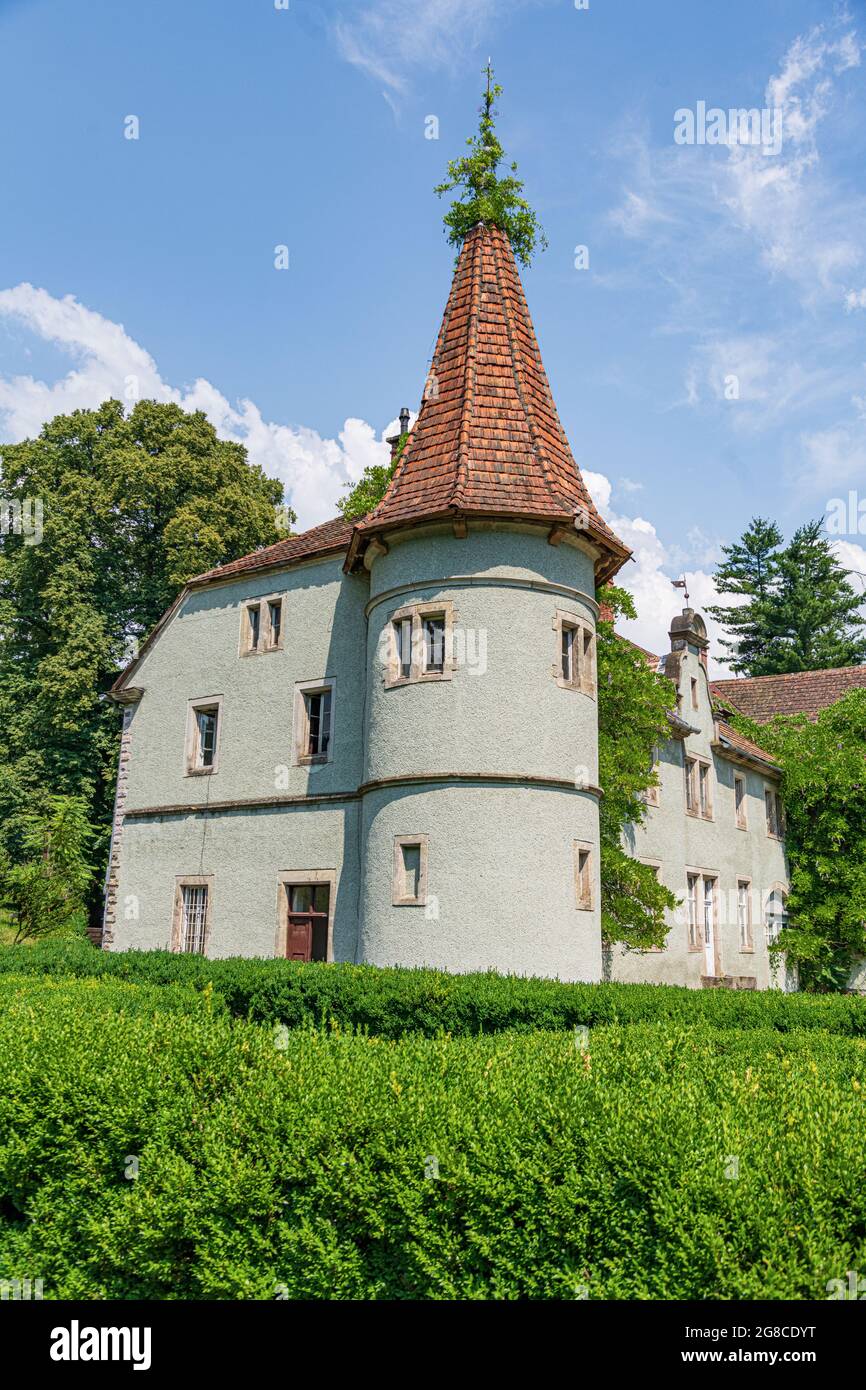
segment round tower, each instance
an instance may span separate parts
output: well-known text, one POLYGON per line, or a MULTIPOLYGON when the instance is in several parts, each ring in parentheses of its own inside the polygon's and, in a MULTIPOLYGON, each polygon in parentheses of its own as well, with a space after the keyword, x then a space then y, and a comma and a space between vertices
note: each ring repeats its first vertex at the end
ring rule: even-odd
POLYGON ((483 969, 575 979, 600 979, 596 586, 617 570, 629 554, 595 511, 556 414, 508 239, 498 228, 476 226, 462 247, 420 411, 384 500, 355 530, 346 565, 369 570, 365 765, 362 795, 359 959, 379 965, 427 965, 462 971, 483 969))

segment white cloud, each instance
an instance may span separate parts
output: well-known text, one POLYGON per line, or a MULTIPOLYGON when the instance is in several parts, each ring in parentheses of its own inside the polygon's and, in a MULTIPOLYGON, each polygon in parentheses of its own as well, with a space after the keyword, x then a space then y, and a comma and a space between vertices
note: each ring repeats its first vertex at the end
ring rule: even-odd
MULTIPOLYGON (((622 634, 644 648, 661 656, 670 650, 669 631, 671 620, 684 604, 683 591, 672 588, 672 578, 686 577, 690 606, 700 611, 706 622, 710 640, 709 657, 709 675, 723 678, 733 674, 723 660, 724 650, 719 643, 724 631, 706 610, 713 605, 736 606, 744 600, 735 595, 718 595, 713 572, 706 566, 714 566, 721 558, 720 545, 694 526, 688 534, 686 547, 665 544, 652 523, 644 518, 620 515, 611 509, 611 484, 605 475, 583 469, 583 477, 599 510, 608 523, 633 552, 633 560, 623 567, 615 582, 633 596, 638 615, 636 620, 620 621, 616 626, 622 634)), ((855 591, 864 593, 864 616, 866 608, 866 549, 855 541, 836 539, 832 547, 848 572, 855 591)))
MULTIPOLYGON (((755 244, 764 268, 797 284, 803 301, 811 305, 821 298, 842 302, 845 286, 842 282, 863 259, 862 240, 846 231, 862 224, 863 197, 845 192, 822 172, 819 137, 843 90, 844 74, 860 64, 860 43, 843 16, 838 22, 818 26, 793 41, 782 58, 779 71, 768 79, 763 97, 764 107, 781 112, 781 149, 767 154, 760 144, 729 141, 718 145, 684 146, 673 143, 673 110, 670 144, 651 149, 645 133, 618 132, 616 153, 629 159, 631 168, 624 202, 609 215, 626 235, 643 237, 650 255, 676 256, 677 275, 673 282, 684 298, 696 271, 716 272, 720 257, 731 258, 730 223, 755 244)), ((757 105, 758 92, 701 93, 708 106, 741 109, 757 105)))
POLYGON ((866 431, 858 425, 840 425, 806 434, 801 437, 803 460, 795 481, 802 490, 816 494, 825 493, 828 499, 839 494, 839 489, 850 483, 862 482, 866 477, 866 431))
POLYGON ((849 291, 845 297, 845 304, 846 312, 851 312, 857 309, 866 309, 866 287, 856 291, 849 291))
POLYGON ((52 384, 30 376, 0 377, 0 410, 4 437, 12 442, 34 436, 53 415, 95 407, 111 395, 129 406, 137 399, 172 400, 187 410, 202 410, 222 437, 245 445, 251 462, 282 481, 302 527, 310 527, 333 516, 344 485, 356 481, 369 463, 386 463, 390 454, 383 435, 397 431, 395 421, 378 437, 372 425, 355 418, 347 419, 336 440, 324 438, 311 428, 267 422, 254 402, 246 398, 233 404, 211 383, 200 378, 183 390, 164 382, 153 358, 116 323, 85 307, 71 295, 57 300, 46 291, 24 284, 0 292, 0 318, 11 319, 74 359, 74 367, 52 384))
POLYGON ((411 85, 405 70, 422 66, 426 69, 453 69, 464 61, 489 30, 495 31, 512 12, 534 4, 550 3, 550 0, 374 0, 349 15, 348 6, 334 26, 335 38, 342 57, 388 89, 382 95, 403 95, 411 85))
POLYGON ((637 193, 631 189, 626 189, 622 204, 610 212, 608 219, 628 237, 641 237, 652 224, 671 222, 673 219, 659 207, 651 203, 647 197, 637 193))
MULTIPOLYGON (((621 621, 617 626, 623 635, 648 650, 660 655, 670 650, 669 631, 671 619, 681 610, 684 602, 681 590, 673 589, 671 580, 683 574, 682 554, 665 546, 654 525, 643 517, 627 517, 614 512, 610 507, 611 485, 606 475, 583 469, 583 477, 599 510, 615 532, 633 552, 633 561, 626 564, 615 581, 633 596, 638 615, 636 620, 621 621)), ((705 612, 707 605, 719 602, 712 575, 699 566, 685 570, 691 605, 703 611, 711 639, 711 673, 724 674, 728 670, 720 662, 719 627, 705 612)), ((700 533, 696 533, 695 540, 703 546, 707 539, 700 533)))

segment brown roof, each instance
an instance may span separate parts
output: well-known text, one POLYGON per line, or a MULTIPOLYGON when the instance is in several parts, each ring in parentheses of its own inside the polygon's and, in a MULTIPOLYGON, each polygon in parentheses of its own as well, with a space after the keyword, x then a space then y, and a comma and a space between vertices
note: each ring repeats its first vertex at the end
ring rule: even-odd
POLYGON ((866 665, 852 667, 756 677, 712 681, 712 694, 721 705, 727 705, 756 722, 768 722, 773 716, 803 713, 814 721, 820 712, 840 699, 850 690, 857 687, 866 688, 866 665))
POLYGON ((718 721, 717 728, 720 738, 730 745, 732 750, 749 758, 765 762, 774 767, 779 766, 773 756, 746 738, 731 726, 723 721, 718 721))
POLYGON ((352 535, 353 523, 338 517, 300 534, 292 536, 233 561, 200 574, 189 581, 189 585, 197 585, 261 570, 281 567, 292 563, 322 555, 339 553, 347 549, 352 535))
POLYGON ((356 547, 375 531, 423 520, 459 516, 518 517, 574 527, 575 521, 603 551, 600 581, 616 572, 631 554, 598 514, 573 457, 556 410, 508 237, 500 228, 478 225, 468 233, 460 252, 419 414, 383 501, 356 528, 356 547))

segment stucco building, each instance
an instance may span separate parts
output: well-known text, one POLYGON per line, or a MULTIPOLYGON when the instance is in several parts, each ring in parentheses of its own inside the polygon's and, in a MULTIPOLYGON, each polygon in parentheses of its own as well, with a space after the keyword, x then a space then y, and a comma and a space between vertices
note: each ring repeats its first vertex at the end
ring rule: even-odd
MULTIPOLYGON (((103 945, 407 965, 599 979, 604 969, 599 919, 596 592, 630 557, 592 503, 557 415, 510 246, 501 230, 477 225, 462 246, 418 416, 382 504, 356 525, 338 519, 197 577, 188 584, 113 688, 123 712, 122 750, 106 898, 103 945)), ((609 965, 618 978, 770 984, 764 922, 782 914, 787 884, 777 770, 767 755, 737 736, 713 707, 702 621, 688 608, 675 623, 663 669, 673 682, 670 741, 658 751, 661 785, 629 848, 657 868, 685 904, 662 952, 614 954, 609 965), (751 891, 748 932, 737 912, 743 883, 751 891)))

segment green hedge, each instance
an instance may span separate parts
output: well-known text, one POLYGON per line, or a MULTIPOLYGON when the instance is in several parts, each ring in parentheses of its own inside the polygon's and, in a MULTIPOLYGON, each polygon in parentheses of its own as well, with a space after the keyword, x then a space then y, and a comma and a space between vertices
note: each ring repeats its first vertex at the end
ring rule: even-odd
POLYGON ((216 1014, 206 996, 172 1014, 117 1006, 126 995, 112 982, 23 983, 0 980, 0 1278, 42 1278, 45 1298, 271 1299, 502 1298, 824 1299, 829 1281, 866 1266, 866 1186, 862 1183, 866 1043, 816 1032, 729 1031, 667 1023, 593 1029, 584 1053, 570 1034, 503 1034, 490 1038, 388 1040, 302 1028, 288 1034, 216 1014))
POLYGON ((665 1019, 690 1024, 705 1021, 718 1027, 775 1029, 816 1028, 847 1036, 866 1036, 866 1000, 851 996, 786 995, 779 991, 699 991, 669 986, 623 984, 591 985, 485 974, 452 975, 431 970, 385 969, 344 964, 304 965, 281 960, 234 958, 215 960, 166 952, 101 952, 81 941, 55 941, 0 950, 0 975, 29 973, 119 978, 149 984, 179 983, 198 988, 212 985, 235 1016, 296 1026, 329 1020, 393 1039, 408 1033, 470 1035, 503 1031, 558 1030, 576 1025, 617 1021, 627 1023, 665 1019))

